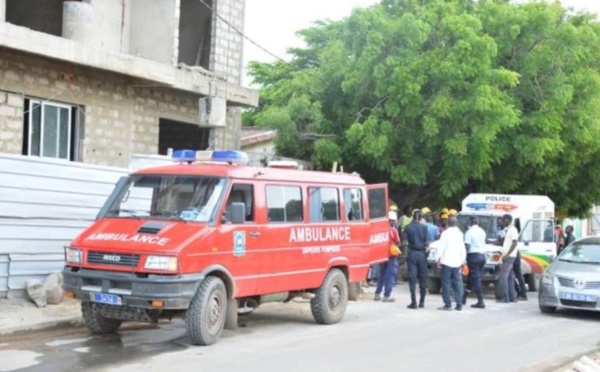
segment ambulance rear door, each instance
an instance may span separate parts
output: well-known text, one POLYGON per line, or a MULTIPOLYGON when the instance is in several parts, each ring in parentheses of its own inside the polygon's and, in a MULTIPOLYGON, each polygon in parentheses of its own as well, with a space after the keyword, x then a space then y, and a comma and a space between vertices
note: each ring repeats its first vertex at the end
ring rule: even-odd
POLYGON ((389 255, 389 241, 383 241, 377 237, 383 236, 383 233, 389 233, 388 206, 388 184, 374 184, 372 185, 367 185, 367 195, 368 213, 370 234, 367 238, 369 239, 369 254, 370 258, 369 263, 380 262, 385 261, 389 255))

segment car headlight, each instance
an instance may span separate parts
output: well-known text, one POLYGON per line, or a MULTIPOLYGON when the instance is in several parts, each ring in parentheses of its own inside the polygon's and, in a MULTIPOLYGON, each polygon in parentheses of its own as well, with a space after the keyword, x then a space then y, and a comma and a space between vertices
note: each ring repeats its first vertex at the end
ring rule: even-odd
POLYGON ((554 276, 546 273, 542 275, 541 281, 543 285, 552 286, 554 285, 554 276))
POLYGON ((81 264, 81 250, 80 250, 76 248, 69 247, 65 247, 65 260, 67 264, 81 264))
POLYGON ((171 256, 147 256, 144 268, 150 270, 173 271, 178 271, 178 261, 177 257, 171 256))

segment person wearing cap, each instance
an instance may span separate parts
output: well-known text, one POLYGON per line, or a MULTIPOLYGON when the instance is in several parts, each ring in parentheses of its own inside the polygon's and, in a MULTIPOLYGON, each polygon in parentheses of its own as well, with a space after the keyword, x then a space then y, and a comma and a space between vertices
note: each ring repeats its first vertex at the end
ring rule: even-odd
POLYGON ((446 228, 448 224, 449 214, 447 209, 445 208, 443 208, 441 213, 440 216, 440 225, 439 230, 441 234, 446 228))
MULTIPOLYGON (((470 306, 473 308, 485 309, 485 304, 483 300, 483 293, 481 283, 481 279, 486 261, 485 251, 486 239, 486 232, 479 226, 477 217, 472 215, 469 219, 469 229, 465 235, 465 244, 467 251, 467 262, 469 270, 468 279, 468 285, 476 294, 478 302, 470 306)), ((465 305, 468 292, 465 289, 463 303, 465 305)))
POLYGON ((399 224, 399 229, 401 233, 403 232, 410 223, 412 219, 411 214, 411 207, 410 205, 406 205, 403 209, 403 214, 400 219, 399 224))
POLYGON ((416 294, 416 286, 417 278, 419 279, 420 295, 419 307, 423 309, 427 290, 427 272, 428 268, 427 259, 427 255, 429 248, 429 242, 427 238, 427 227, 420 223, 421 217, 421 211, 417 210, 413 215, 413 219, 403 232, 402 239, 404 246, 408 248, 408 273, 409 285, 411 296, 411 302, 408 306, 409 309, 417 309, 416 294))
POLYGON ((448 228, 441 234, 438 254, 439 256, 437 263, 439 269, 441 269, 442 294, 444 305, 438 310, 452 310, 450 290, 451 286, 456 304, 455 310, 461 311, 463 303, 463 286, 461 268, 466 260, 466 252, 463 233, 457 226, 457 220, 455 216, 451 216, 448 221, 448 228))
MULTIPOLYGON (((383 302, 393 302, 396 300, 390 296, 396 279, 398 264, 397 256, 393 256, 390 254, 388 261, 381 264, 380 275, 377 281, 377 285, 374 297, 375 302, 382 300, 381 296, 382 290, 384 295, 383 302)), ((391 210, 388 214, 390 224, 389 235, 389 244, 399 247, 400 243, 400 239, 396 228, 397 220, 397 214, 391 210)))
POLYGON ((428 233, 428 240, 430 243, 439 239, 440 235, 440 231, 439 229, 434 223, 433 217, 431 213, 425 215, 426 224, 428 233))
POLYGON ((458 214, 457 210, 455 209, 450 209, 448 212, 449 217, 456 217, 458 214))

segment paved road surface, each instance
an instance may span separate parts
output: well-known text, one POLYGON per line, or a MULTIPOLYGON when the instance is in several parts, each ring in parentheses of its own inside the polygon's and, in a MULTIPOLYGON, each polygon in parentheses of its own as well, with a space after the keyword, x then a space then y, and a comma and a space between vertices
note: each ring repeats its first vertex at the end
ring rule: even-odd
POLYGON ((539 313, 536 300, 509 305, 497 304, 490 299, 485 311, 467 308, 461 312, 444 312, 436 310, 441 304, 440 296, 429 296, 426 310, 406 310, 407 287, 403 284, 396 287, 396 297, 401 301, 391 304, 376 303, 370 300, 351 302, 343 323, 331 326, 314 325, 308 305, 303 303, 266 305, 255 313, 242 319, 242 328, 235 332, 226 331, 218 344, 210 347, 193 347, 185 337, 183 323, 177 320, 157 327, 132 324, 115 336, 90 336, 84 329, 76 328, 0 340, 0 371, 24 370, 37 371, 99 370, 106 371, 236 371, 329 371, 483 371, 552 370, 578 355, 593 350, 600 339, 600 315, 572 312, 549 316, 539 313))

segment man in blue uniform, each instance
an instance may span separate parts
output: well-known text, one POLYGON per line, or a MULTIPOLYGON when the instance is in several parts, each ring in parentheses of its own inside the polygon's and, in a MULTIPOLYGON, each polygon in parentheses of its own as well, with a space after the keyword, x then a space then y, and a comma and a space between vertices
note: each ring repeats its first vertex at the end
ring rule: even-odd
POLYGON ((404 246, 408 247, 408 273, 409 285, 411 296, 411 302, 408 306, 409 309, 417 309, 416 294, 416 284, 417 278, 419 279, 420 295, 420 299, 418 307, 423 308, 427 289, 427 254, 429 249, 428 232, 427 226, 421 223, 422 214, 420 210, 416 210, 413 214, 413 218, 410 224, 403 230, 402 242, 404 246))

